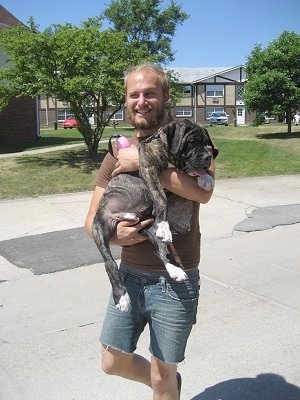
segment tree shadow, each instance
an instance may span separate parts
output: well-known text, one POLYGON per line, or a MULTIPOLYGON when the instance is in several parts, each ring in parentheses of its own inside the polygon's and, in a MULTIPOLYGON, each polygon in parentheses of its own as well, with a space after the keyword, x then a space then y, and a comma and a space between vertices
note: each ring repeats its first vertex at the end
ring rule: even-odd
POLYGON ((275 133, 271 133, 259 134, 255 135, 257 139, 280 139, 284 140, 293 139, 300 139, 300 132, 293 132, 289 134, 286 132, 273 132, 275 133))
POLYGON ((300 400, 300 388, 297 386, 289 383, 280 375, 269 373, 256 375, 258 376, 254 378, 238 378, 222 382, 208 388, 203 392, 195 396, 191 400, 300 400))
POLYGON ((18 143, 12 144, 1 145, 1 150, 0 154, 19 153, 28 150, 33 150, 46 147, 58 146, 62 145, 75 144, 83 144, 84 146, 83 138, 75 138, 73 137, 67 138, 64 136, 53 136, 51 137, 44 137, 38 138, 32 141, 18 143))
POLYGON ((106 154, 107 154, 107 150, 99 150, 97 155, 98 156, 92 159, 89 155, 88 151, 86 149, 82 150, 66 150, 58 151, 54 153, 39 153, 33 156, 26 155, 15 160, 19 164, 31 164, 43 167, 51 166, 64 167, 66 166, 71 168, 80 170, 88 175, 96 170, 94 169, 98 169, 106 154))

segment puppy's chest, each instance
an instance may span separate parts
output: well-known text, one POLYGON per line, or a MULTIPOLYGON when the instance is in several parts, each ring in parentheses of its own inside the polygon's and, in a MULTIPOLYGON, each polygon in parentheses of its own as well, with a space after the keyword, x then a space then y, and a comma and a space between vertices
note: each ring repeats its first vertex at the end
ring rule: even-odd
POLYGON ((167 219, 169 223, 172 233, 178 233, 183 234, 191 230, 191 225, 193 218, 193 212, 194 206, 192 201, 184 199, 184 198, 172 195, 168 198, 167 219))

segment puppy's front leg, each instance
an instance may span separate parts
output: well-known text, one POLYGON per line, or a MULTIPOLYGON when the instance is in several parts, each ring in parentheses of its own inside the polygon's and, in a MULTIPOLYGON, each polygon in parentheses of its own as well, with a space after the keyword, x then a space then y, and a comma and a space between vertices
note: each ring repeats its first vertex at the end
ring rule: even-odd
POLYGON ((178 282, 181 282, 187 279, 187 275, 181 267, 177 266, 172 254, 170 254, 167 243, 157 239, 156 229, 154 224, 144 231, 145 235, 148 237, 154 248, 156 255, 160 258, 164 265, 167 271, 171 278, 178 282))
POLYGON ((162 239, 163 242, 172 242, 172 234, 169 225, 168 221, 162 221, 157 224, 158 228, 157 226, 156 236, 161 239, 162 239))
POLYGON ((165 267, 169 274, 171 278, 178 282, 181 282, 186 280, 187 278, 187 276, 183 269, 172 264, 168 262, 165 267))
POLYGON ((164 242, 172 242, 172 235, 167 218, 167 200, 166 195, 162 186, 159 179, 158 170, 152 165, 155 165, 155 161, 148 165, 145 161, 140 164, 140 175, 144 182, 148 188, 152 199, 154 208, 155 220, 157 228, 156 235, 159 238, 164 242))

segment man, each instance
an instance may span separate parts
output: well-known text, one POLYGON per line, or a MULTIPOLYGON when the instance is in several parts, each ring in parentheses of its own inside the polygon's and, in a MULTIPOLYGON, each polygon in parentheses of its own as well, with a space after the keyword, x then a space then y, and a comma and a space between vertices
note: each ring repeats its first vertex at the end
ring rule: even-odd
MULTIPOLYGON (((153 400, 178 400, 180 396, 181 378, 177 370, 177 364, 183 361, 187 341, 196 317, 199 292, 199 273, 198 268, 200 257, 199 204, 208 202, 212 195, 212 191, 208 192, 199 187, 196 179, 173 168, 168 168, 161 173, 160 179, 163 186, 170 194, 173 210, 168 218, 172 219, 174 229, 173 244, 176 252, 188 276, 185 282, 174 282, 169 276, 161 262, 153 252, 152 246, 139 231, 153 220, 140 221, 136 226, 127 221, 119 222, 111 243, 123 246, 121 260, 120 271, 131 298, 131 306, 128 312, 122 312, 116 308, 112 297, 110 298, 100 338, 102 345, 102 368, 106 373, 116 375, 148 385, 153 390, 153 400), (146 324, 149 324, 151 361, 135 353, 137 341, 146 324), (188 210, 176 209, 178 196, 188 199, 188 210)), ((131 139, 132 147, 119 150, 117 162, 111 155, 107 155, 100 168, 85 226, 88 233, 92 237, 92 223, 100 200, 110 179, 119 173, 138 170, 139 164, 137 145, 139 141, 154 134, 169 121, 165 106, 169 98, 169 84, 167 76, 162 69, 152 64, 147 63, 132 68, 125 74, 125 90, 127 111, 131 122, 136 131, 131 139)), ((210 168, 214 174, 213 162, 210 168)))

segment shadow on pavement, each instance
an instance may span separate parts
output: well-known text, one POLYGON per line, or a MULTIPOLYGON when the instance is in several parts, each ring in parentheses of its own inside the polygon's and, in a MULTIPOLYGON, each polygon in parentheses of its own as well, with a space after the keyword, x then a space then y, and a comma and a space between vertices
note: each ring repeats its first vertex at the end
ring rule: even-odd
MULTIPOLYGON (((41 234, 22 237, 14 239, 2 241, 0 243, 0 254, 17 267, 30 269, 36 275, 46 274, 98 263, 103 262, 102 258, 93 241, 86 233, 83 227, 41 234)), ((120 258, 120 248, 116 246, 111 247, 113 257, 116 259, 120 258)))
POLYGON ((203 392, 195 396, 191 400, 300 400, 300 388, 292 384, 290 384, 281 376, 276 374, 268 373, 266 374, 261 374, 254 378, 238 378, 222 382, 208 388, 203 392))

